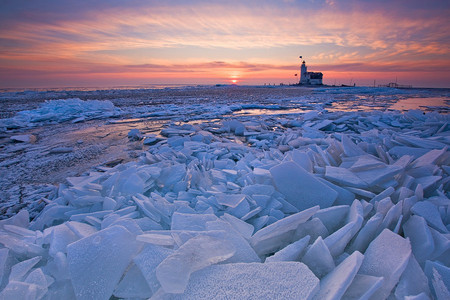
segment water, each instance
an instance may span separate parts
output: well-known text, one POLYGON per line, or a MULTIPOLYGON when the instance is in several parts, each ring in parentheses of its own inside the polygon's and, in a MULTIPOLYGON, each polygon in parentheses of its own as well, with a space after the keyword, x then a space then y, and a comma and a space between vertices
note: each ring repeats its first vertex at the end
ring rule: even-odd
POLYGON ((411 110, 418 109, 426 111, 433 111, 431 110, 437 111, 441 113, 450 113, 450 98, 446 97, 431 97, 429 98, 413 98, 401 99, 389 107, 389 110, 393 110, 406 111, 411 110))

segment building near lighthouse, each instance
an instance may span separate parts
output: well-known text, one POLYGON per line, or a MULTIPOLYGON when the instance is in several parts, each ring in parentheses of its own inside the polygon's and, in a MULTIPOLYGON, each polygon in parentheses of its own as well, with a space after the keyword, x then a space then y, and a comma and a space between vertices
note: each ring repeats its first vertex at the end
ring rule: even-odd
MULTIPOLYGON (((302 60, 302 63, 300 69, 300 79, 299 84, 302 85, 323 85, 322 80, 324 75, 320 72, 308 72, 305 60, 302 60)), ((302 56, 299 57, 302 59, 302 56)))

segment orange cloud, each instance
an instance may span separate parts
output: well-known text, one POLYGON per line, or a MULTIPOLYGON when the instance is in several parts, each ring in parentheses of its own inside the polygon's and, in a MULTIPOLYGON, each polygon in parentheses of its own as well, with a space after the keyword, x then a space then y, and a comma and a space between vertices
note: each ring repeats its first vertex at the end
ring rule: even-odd
POLYGON ((59 18, 50 22, 14 21, 0 34, 0 61, 2 74, 33 72, 54 76, 62 75, 67 76, 92 77, 88 74, 111 74, 125 74, 130 78, 144 78, 144 74, 150 78, 184 78, 186 73, 193 78, 221 78, 236 70, 250 78, 273 78, 296 72, 298 68, 296 58, 298 54, 308 55, 308 61, 318 70, 338 73, 355 72, 370 73, 393 72, 449 72, 450 37, 447 28, 447 14, 441 13, 432 18, 391 12, 384 8, 369 10, 356 7, 350 10, 340 9, 337 1, 326 1, 325 5, 315 9, 312 5, 305 7, 268 4, 263 1, 260 6, 237 3, 232 5, 217 4, 185 5, 153 4, 147 7, 112 8, 85 12, 80 18, 59 18), (187 47, 195 47, 199 53, 198 57, 175 55, 169 57, 158 54, 167 49, 183 49, 187 47), (220 58, 223 62, 216 61, 205 49, 221 49, 225 56, 232 52, 243 58, 220 58), (274 54, 270 57, 253 54, 256 49, 269 49, 274 54), (150 54, 136 55, 141 50, 150 54))

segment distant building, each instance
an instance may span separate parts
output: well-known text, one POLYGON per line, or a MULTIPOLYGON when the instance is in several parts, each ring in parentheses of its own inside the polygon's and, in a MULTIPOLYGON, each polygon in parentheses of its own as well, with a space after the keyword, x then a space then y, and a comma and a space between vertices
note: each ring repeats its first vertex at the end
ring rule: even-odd
MULTIPOLYGON (((323 74, 320 72, 307 72, 307 67, 304 60, 303 59, 300 71, 300 79, 299 84, 302 85, 322 85, 323 74)), ((302 58, 301 55, 300 58, 302 58)))

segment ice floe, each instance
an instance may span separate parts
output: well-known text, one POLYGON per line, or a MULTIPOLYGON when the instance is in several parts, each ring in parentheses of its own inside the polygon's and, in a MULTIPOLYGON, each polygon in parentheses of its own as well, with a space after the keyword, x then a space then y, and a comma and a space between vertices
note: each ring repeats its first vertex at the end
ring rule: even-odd
MULTIPOLYGON (((138 129, 124 133, 131 142, 142 142, 149 146, 136 161, 93 169, 85 176, 69 178, 46 203, 41 212, 30 220, 28 211, 23 210, 11 218, 0 221, 0 299, 108 299, 112 297, 132 299, 449 299, 450 262, 449 137, 449 117, 435 113, 393 113, 369 112, 351 113, 312 111, 307 113, 280 117, 269 116, 232 118, 191 123, 168 122, 157 135, 143 135, 138 129)), ((61 118, 76 121, 75 116, 94 119, 102 104, 112 116, 118 111, 113 105, 94 102, 89 110, 76 100, 70 100, 74 114, 63 108, 61 118)), ((28 112, 10 122, 47 122, 54 119, 59 108, 54 103, 47 118, 32 118, 36 112, 28 112)), ((209 107, 211 115, 260 106, 231 105, 216 109, 209 107)), ((62 147, 48 150, 55 154, 71 151, 62 147)), ((278 105, 264 108, 273 110, 285 107, 278 105)), ((378 94, 390 96, 383 88, 378 94)))
POLYGON ((41 104, 38 108, 31 110, 26 110, 18 112, 14 117, 0 120, 0 127, 14 128, 38 126, 47 123, 58 123, 67 121, 78 122, 98 118, 104 118, 116 116, 120 113, 120 109, 114 106, 112 102, 108 100, 90 100, 84 101, 77 98, 70 99, 64 99, 48 101, 41 104))

